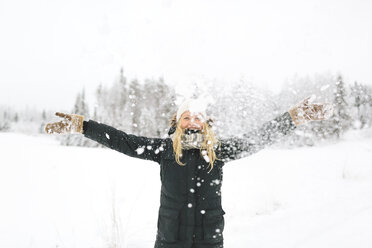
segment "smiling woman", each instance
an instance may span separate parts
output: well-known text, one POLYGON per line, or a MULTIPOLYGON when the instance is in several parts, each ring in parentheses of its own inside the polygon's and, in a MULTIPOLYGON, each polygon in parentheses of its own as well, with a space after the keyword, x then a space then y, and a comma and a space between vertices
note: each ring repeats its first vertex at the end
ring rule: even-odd
POLYGON ((205 110, 200 106, 204 106, 200 102, 187 100, 181 105, 171 120, 171 129, 169 133, 173 141, 173 148, 176 160, 179 165, 185 165, 180 160, 182 156, 182 149, 199 149, 201 155, 210 165, 212 170, 214 162, 216 159, 216 155, 215 150, 218 145, 218 140, 211 128, 212 123, 211 119, 206 120, 206 115, 205 110))
POLYGON ((260 128, 244 135, 244 138, 232 138, 218 140, 212 129, 212 120, 208 119, 205 110, 193 107, 199 106, 195 100, 191 100, 184 102, 173 116, 167 138, 150 138, 132 135, 92 120, 84 121, 84 116, 56 113, 65 120, 59 122, 47 124, 45 129, 47 133, 79 133, 108 147, 132 157, 154 161, 160 165, 161 185, 160 206, 158 214, 157 232, 155 244, 155 248, 222 248, 224 243, 223 234, 225 222, 224 217, 225 212, 221 204, 221 191, 223 176, 223 167, 226 162, 242 158, 257 152, 276 141, 296 128, 296 126, 312 120, 321 120, 329 116, 331 109, 325 108, 323 104, 310 104, 308 98, 293 107, 287 112, 266 123, 260 128))

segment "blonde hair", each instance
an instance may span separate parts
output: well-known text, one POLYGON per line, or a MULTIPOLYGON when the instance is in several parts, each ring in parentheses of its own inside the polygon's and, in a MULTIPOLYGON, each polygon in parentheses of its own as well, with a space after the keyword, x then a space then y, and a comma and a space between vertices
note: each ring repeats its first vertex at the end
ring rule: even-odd
MULTIPOLYGON (((212 119, 203 122, 203 127, 202 132, 204 139, 200 149, 200 153, 203 158, 206 154, 208 156, 210 171, 213 169, 214 163, 216 159, 219 160, 216 156, 215 150, 215 146, 219 146, 220 143, 216 136, 211 127, 212 119), (203 151, 206 151, 206 153, 203 154, 203 151)), ((176 161, 180 166, 186 165, 180 161, 182 154, 182 150, 181 137, 185 134, 185 130, 181 128, 180 121, 176 122, 176 114, 174 114, 172 118, 170 123, 172 127, 175 127, 175 131, 172 139, 173 141, 173 148, 176 161)))

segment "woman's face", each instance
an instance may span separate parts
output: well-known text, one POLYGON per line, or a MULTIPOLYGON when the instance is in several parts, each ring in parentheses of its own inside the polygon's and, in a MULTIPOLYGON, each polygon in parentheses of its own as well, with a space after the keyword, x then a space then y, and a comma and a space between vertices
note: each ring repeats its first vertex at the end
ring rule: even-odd
POLYGON ((182 129, 187 129, 202 130, 203 124, 202 116, 199 114, 195 114, 191 115, 190 112, 191 111, 187 111, 183 113, 180 118, 180 125, 182 129))

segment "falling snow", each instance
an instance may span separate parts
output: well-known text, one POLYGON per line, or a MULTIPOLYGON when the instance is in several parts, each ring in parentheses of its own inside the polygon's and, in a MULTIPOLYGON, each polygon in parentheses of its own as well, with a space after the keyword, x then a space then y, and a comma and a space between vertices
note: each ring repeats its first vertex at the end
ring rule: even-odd
POLYGON ((323 86, 319 89, 322 91, 324 91, 329 88, 330 85, 328 84, 323 86))
POLYGON ((136 149, 137 154, 139 155, 143 153, 145 149, 143 148, 145 147, 140 147, 136 149))
POLYGON ((209 163, 210 161, 209 157, 206 155, 203 156, 203 157, 206 162, 209 163))
POLYGON ((220 180, 216 179, 211 182, 215 183, 216 185, 220 184, 220 180))

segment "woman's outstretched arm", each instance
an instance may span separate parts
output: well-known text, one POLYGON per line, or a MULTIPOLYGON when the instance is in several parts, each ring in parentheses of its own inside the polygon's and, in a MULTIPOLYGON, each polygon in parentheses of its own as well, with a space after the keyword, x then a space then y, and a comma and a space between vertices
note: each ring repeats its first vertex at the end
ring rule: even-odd
POLYGON ((285 112, 272 120, 267 122, 263 124, 261 128, 257 129, 245 134, 240 138, 235 137, 221 140, 221 145, 217 151, 217 157, 225 161, 225 162, 246 157, 255 153, 274 143, 279 140, 283 136, 288 134, 296 128, 296 124, 291 117, 289 112, 285 112))
POLYGON ((311 97, 308 97, 303 100, 289 109, 290 110, 275 118, 275 119, 265 123, 262 127, 246 134, 241 138, 233 138, 221 140, 221 145, 218 150, 218 158, 228 161, 245 157, 257 152, 279 140, 283 136, 288 134, 298 126, 306 123, 310 121, 314 121, 327 119, 332 116, 334 110, 332 104, 326 103, 319 103, 315 104, 309 102, 311 97))
POLYGON ((150 138, 128 134, 111 126, 97 122, 92 120, 84 121, 84 117, 79 115, 71 115, 60 113, 56 113, 57 116, 64 118, 61 122, 49 123, 45 126, 45 131, 50 134, 57 133, 63 134, 64 133, 81 133, 86 137, 95 141, 105 146, 132 157, 160 162, 160 154, 165 148, 164 139, 158 138, 150 138))
POLYGON ((84 136, 93 140, 110 148, 125 154, 132 157, 160 162, 160 156, 161 152, 165 149, 164 139, 158 138, 151 138, 129 134, 122 131, 114 128, 105 124, 102 124, 92 120, 84 121, 83 132, 84 136))

